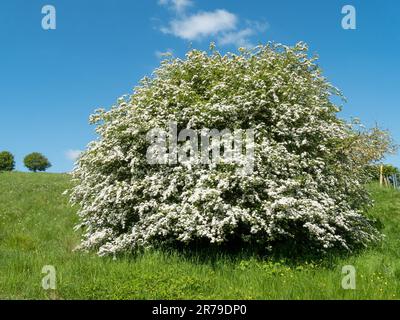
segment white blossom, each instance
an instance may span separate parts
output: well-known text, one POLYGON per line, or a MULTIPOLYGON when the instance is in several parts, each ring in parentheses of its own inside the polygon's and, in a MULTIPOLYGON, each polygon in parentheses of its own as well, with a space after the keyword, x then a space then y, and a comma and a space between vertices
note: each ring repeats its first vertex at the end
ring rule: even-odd
POLYGON ((167 58, 150 78, 144 78, 131 96, 123 96, 109 111, 99 110, 90 118, 99 136, 80 156, 73 174, 76 185, 71 192, 71 201, 79 206, 80 226, 85 230, 80 249, 95 249, 102 255, 156 245, 165 241, 179 241, 187 243, 197 239, 206 239, 211 243, 224 243, 234 234, 246 241, 261 243, 272 249, 277 241, 300 240, 322 250, 334 247, 350 249, 357 245, 365 245, 379 239, 380 235, 363 215, 363 211, 370 203, 357 167, 346 154, 340 154, 338 146, 353 133, 348 129, 348 125, 337 117, 338 108, 329 99, 336 90, 327 82, 312 59, 308 59, 306 46, 302 42, 293 48, 271 44, 233 54, 222 55, 214 51, 210 54, 195 50, 188 53, 185 60, 167 58), (147 133, 154 128, 167 128, 172 120, 180 127, 201 130, 205 128, 253 129, 255 133, 254 168, 251 174, 243 176, 236 169, 245 163, 245 157, 232 164, 206 165, 194 160, 189 165, 149 164, 146 159, 147 133))

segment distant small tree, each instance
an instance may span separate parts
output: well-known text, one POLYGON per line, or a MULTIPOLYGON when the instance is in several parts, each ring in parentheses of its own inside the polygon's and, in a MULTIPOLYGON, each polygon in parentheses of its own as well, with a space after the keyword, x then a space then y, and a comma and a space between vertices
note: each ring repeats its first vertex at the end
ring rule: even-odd
POLYGON ((372 164, 374 165, 370 165, 366 168, 368 176, 372 180, 379 181, 380 177, 381 169, 381 165, 382 167, 382 172, 384 177, 397 176, 400 180, 400 170, 396 167, 392 165, 388 164, 372 164))
POLYGON ((34 172, 41 171, 45 171, 49 168, 51 167, 51 163, 49 161, 45 156, 40 153, 35 152, 28 155, 24 158, 24 164, 29 170, 34 172))
POLYGON ((0 152, 0 171, 13 171, 15 167, 15 164, 14 157, 11 153, 7 151, 2 151, 4 152, 0 152))

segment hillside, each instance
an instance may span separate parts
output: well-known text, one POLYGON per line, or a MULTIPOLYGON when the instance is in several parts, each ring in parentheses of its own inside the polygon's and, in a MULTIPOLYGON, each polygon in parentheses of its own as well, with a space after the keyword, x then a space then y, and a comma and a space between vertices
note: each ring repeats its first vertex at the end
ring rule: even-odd
POLYGON ((400 299, 400 192, 388 189, 382 189, 375 185, 369 186, 377 205, 369 214, 379 219, 386 237, 380 246, 349 257, 331 257, 324 260, 300 264, 262 259, 247 254, 237 255, 214 255, 208 258, 203 255, 184 255, 180 253, 155 251, 117 259, 101 258, 94 255, 74 252, 74 248, 79 242, 79 233, 72 231, 78 219, 62 193, 69 185, 69 176, 60 174, 0 173, 0 299, 208 299, 400 299), (341 271, 343 265, 354 265, 357 271, 357 290, 342 290, 341 285, 342 276, 341 271), (47 291, 41 289, 42 267, 46 265, 53 265, 57 272, 57 290, 47 291))

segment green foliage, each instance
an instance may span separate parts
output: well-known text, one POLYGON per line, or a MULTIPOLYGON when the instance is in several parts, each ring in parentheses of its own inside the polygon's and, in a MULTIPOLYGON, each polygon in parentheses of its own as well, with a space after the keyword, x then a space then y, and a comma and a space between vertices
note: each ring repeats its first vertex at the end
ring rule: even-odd
POLYGON ((11 153, 7 151, 2 151, 4 152, 0 152, 0 172, 3 171, 13 171, 15 167, 15 164, 14 157, 11 153))
POLYGON ((45 171, 52 166, 51 165, 51 164, 47 158, 41 154, 36 152, 35 152, 28 155, 24 158, 24 164, 29 170, 34 172, 41 171, 45 171))
MULTIPOLYGON (((195 50, 187 53, 185 59, 166 59, 150 78, 144 78, 132 94, 121 97, 109 111, 99 110, 90 118, 99 137, 88 146, 79 159, 73 173, 77 185, 71 191, 71 202, 79 205, 80 227, 85 230, 81 246, 81 250, 96 250, 99 255, 108 255, 171 242, 184 244, 206 240, 210 244, 228 244, 234 239, 241 239, 246 246, 261 245, 266 249, 273 250, 282 244, 305 251, 326 251, 337 248, 348 250, 371 245, 382 238, 362 214, 370 203, 369 194, 365 191, 363 170, 366 164, 380 160, 391 147, 390 135, 380 129, 360 130, 338 118, 339 107, 332 103, 332 95, 343 96, 326 80, 314 57, 310 59, 307 47, 303 42, 291 47, 270 43, 251 49, 242 49, 239 54, 221 54, 213 48, 211 53, 195 50), (169 131, 172 120, 179 130, 184 128, 196 134, 210 130, 254 130, 254 142, 251 157, 243 157, 239 146, 230 161, 204 163, 201 154, 191 156, 188 162, 178 161, 173 151, 169 153, 169 165, 151 163, 147 157, 154 152, 148 134, 158 130, 169 131), (241 171, 250 165, 252 169, 244 177, 241 171)), ((176 144, 180 148, 187 141, 176 144)))
POLYGON ((241 253, 235 255, 200 253, 185 254, 174 251, 149 251, 131 256, 118 256, 116 260, 99 257, 93 254, 83 254, 72 250, 79 244, 80 233, 71 230, 78 220, 62 191, 70 187, 69 175, 41 173, 5 173, 0 176, 0 299, 400 299, 400 192, 373 185, 369 187, 377 206, 368 215, 380 220, 384 226, 382 231, 386 236, 381 245, 350 257, 330 256, 321 261, 295 262, 241 253), (57 273, 57 290, 46 291, 41 288, 42 266, 51 264, 55 266, 57 273), (343 276, 341 272, 344 265, 354 265, 357 272, 356 290, 343 290, 340 285, 343 276))
POLYGON ((383 130, 376 126, 368 129, 361 125, 358 119, 353 119, 351 125, 352 129, 352 133, 349 138, 345 139, 342 148, 343 153, 347 154, 352 160, 353 164, 357 164, 361 169, 367 166, 372 166, 389 154, 395 154, 398 148, 398 146, 394 143, 391 135, 389 131, 383 130))
MULTIPOLYGON (((380 170, 381 165, 376 164, 378 165, 370 165, 366 167, 366 170, 368 175, 372 180, 379 181, 380 177, 380 170)), ((400 170, 396 167, 392 165, 386 164, 384 165, 383 166, 383 174, 385 177, 389 177, 395 175, 397 175, 400 180, 400 170)))

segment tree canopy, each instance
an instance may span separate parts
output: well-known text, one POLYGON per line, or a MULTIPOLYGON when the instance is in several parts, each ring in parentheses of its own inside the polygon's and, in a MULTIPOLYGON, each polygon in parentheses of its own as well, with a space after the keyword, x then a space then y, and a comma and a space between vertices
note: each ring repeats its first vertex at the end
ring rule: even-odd
POLYGON ((49 168, 51 167, 51 163, 49 161, 45 156, 40 153, 36 152, 35 152, 28 155, 24 158, 24 164, 29 170, 34 172, 41 171, 45 171, 49 168))
MULTIPOLYGON (((214 244, 222 244, 237 240, 271 249, 282 244, 307 250, 325 251, 334 248, 349 250, 378 241, 381 236, 364 214, 371 202, 363 184, 366 180, 365 165, 382 158, 390 143, 374 150, 364 150, 360 157, 360 148, 384 144, 390 140, 385 133, 373 136, 372 143, 368 133, 356 130, 353 125, 338 118, 339 107, 332 102, 332 96, 342 97, 341 93, 326 80, 314 58, 309 58, 307 45, 301 43, 291 47, 271 43, 251 49, 241 49, 238 54, 221 54, 213 48, 208 52, 193 50, 188 52, 185 59, 166 58, 151 78, 144 78, 131 95, 122 97, 109 111, 100 109, 90 118, 99 136, 81 156, 73 173, 76 184, 71 193, 71 201, 79 205, 80 225, 85 231, 81 249, 95 249, 102 255, 167 243, 189 243, 198 241, 214 244), (205 130, 250 130, 254 131, 252 172, 242 173, 248 159, 239 152, 235 153, 235 162, 204 163, 195 156, 188 161, 150 163, 146 155, 152 143, 147 137, 148 133, 156 128, 168 133, 173 122, 179 131, 191 129, 200 134, 205 130)), ((191 153, 193 142, 183 139, 176 143, 191 153)))

